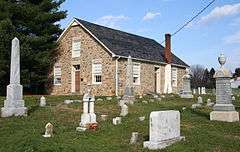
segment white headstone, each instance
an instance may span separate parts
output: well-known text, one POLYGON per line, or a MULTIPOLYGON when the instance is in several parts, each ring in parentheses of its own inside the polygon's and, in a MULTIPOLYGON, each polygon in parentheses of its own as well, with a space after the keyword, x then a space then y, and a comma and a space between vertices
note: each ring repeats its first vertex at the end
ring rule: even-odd
POLYGON ((124 103, 121 107, 121 111, 120 116, 121 116, 125 117, 128 113, 128 106, 125 104, 124 103))
POLYGON ((107 102, 108 101, 111 101, 112 99, 112 97, 106 97, 107 102))
POLYGON ((40 99, 40 105, 38 106, 42 107, 45 107, 46 105, 46 99, 43 95, 40 99))
POLYGON ((196 89, 193 89, 193 94, 196 94, 196 89))
POLYGON ((207 105, 208 107, 212 107, 214 104, 215 103, 210 100, 212 99, 208 99, 207 101, 207 105))
POLYGON ((206 88, 205 87, 201 87, 201 90, 202 94, 206 94, 206 88))
POLYGON ((81 116, 81 120, 79 126, 76 130, 82 130, 82 128, 86 128, 89 124, 97 123, 96 118, 96 114, 94 112, 94 106, 95 98, 92 94, 91 96, 91 90, 86 90, 88 91, 84 94, 83 99, 83 114, 81 116))
POLYGON ((145 116, 141 116, 143 117, 139 117, 139 121, 144 121, 145 120, 145 116))
POLYGON ((136 144, 138 140, 139 133, 137 132, 132 132, 132 135, 130 140, 130 144, 136 144))
POLYGON ((149 124, 150 130, 150 140, 143 143, 144 147, 152 150, 162 149, 184 138, 180 136, 180 112, 178 111, 171 110, 169 111, 159 111, 151 112, 150 117, 150 126, 149 124))
POLYGON ((202 88, 198 87, 198 92, 199 96, 201 93, 201 89, 202 88))
POLYGON ((203 104, 203 101, 201 96, 199 96, 198 99, 197 103, 199 104, 203 104))
POLYGON ((235 96, 232 96, 232 101, 235 101, 236 100, 235 96))
POLYGON ((104 121, 106 121, 108 116, 109 115, 101 115, 101 119, 104 121))
POLYGON ((117 118, 113 118, 113 124, 116 125, 121 124, 121 117, 115 117, 117 118))
POLYGON ((43 137, 48 138, 53 136, 53 125, 51 123, 47 123, 45 127, 45 135, 44 133, 43 137))
POLYGON ((20 49, 19 40, 16 38, 15 37, 12 41, 11 60, 10 79, 10 83, 7 87, 7 96, 5 101, 4 102, 4 106, 5 107, 1 108, 1 117, 20 116, 26 116, 27 114, 27 109, 24 105, 23 94, 23 88, 21 84, 20 83, 20 49))

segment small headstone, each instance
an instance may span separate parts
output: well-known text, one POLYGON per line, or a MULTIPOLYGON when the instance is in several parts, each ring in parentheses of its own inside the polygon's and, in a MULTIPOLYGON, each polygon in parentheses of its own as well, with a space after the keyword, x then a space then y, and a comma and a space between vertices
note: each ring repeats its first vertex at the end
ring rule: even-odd
POLYGON ((235 96, 232 96, 232 101, 235 101, 236 100, 235 96))
POLYGON ((210 99, 207 100, 207 105, 208 107, 212 107, 214 104, 215 103, 210 101, 212 100, 210 99))
POLYGON ((194 104, 190 107, 193 109, 197 109, 195 108, 201 107, 201 104, 194 104))
POLYGON ((201 89, 202 94, 205 95, 206 93, 206 89, 207 88, 203 87, 201 89))
POLYGON ((121 117, 117 117, 113 118, 113 124, 116 125, 121 124, 121 117))
POLYGON ((182 109, 183 111, 186 110, 186 107, 183 107, 182 109))
POLYGON ((101 119, 102 121, 106 121, 108 116, 108 115, 103 114, 102 116, 101 114, 101 119))
POLYGON ((159 96, 155 94, 154 93, 153 98, 155 98, 155 99, 159 98, 159 96))
POLYGON ((139 133, 137 132, 132 132, 132 135, 130 140, 130 144, 136 144, 138 140, 139 133))
POLYGON ((139 121, 144 121, 145 120, 145 116, 141 116, 143 117, 139 117, 139 121))
POLYGON ((200 97, 199 95, 197 103, 192 105, 191 108, 194 109, 202 106, 203 102, 201 95, 200 97))
POLYGON ((38 106, 42 107, 45 107, 46 105, 46 99, 43 95, 40 99, 40 105, 38 106))
POLYGON ((45 127, 45 134, 42 136, 46 138, 53 137, 53 125, 51 123, 47 123, 45 127))
POLYGON ((150 99, 149 102, 155 102, 155 100, 154 99, 150 99))
POLYGON ((104 100, 102 98, 98 98, 96 101, 100 102, 104 100))
POLYGON ((121 96, 119 96, 115 97, 119 100, 121 99, 121 96))
POLYGON ((144 97, 141 95, 140 94, 139 99, 142 99, 144 97))
POLYGON ((201 89, 202 88, 198 87, 198 92, 199 96, 201 93, 201 89))
POLYGON ((147 104, 148 104, 148 101, 144 100, 143 99, 142 103, 147 104))
POLYGON ((201 96, 199 96, 198 99, 197 103, 199 104, 203 104, 203 101, 201 96))
POLYGON ((193 89, 193 94, 196 94, 196 89, 193 89))
POLYGON ((77 103, 81 103, 83 101, 81 100, 73 100, 73 102, 77 103))
POLYGON ((182 139, 184 139, 184 137, 180 136, 180 112, 178 111, 171 110, 169 111, 159 111, 151 112, 150 117, 150 123, 149 125, 150 129, 149 141, 145 141, 143 144, 144 148, 149 148, 147 149, 153 150, 162 149, 182 139))
POLYGON ((128 113, 128 106, 125 104, 124 103, 121 107, 121 111, 120 116, 121 116, 125 117, 128 113))
POLYGON ((106 97, 107 102, 108 101, 111 101, 112 99, 112 97, 106 97))
POLYGON ((70 104, 73 103, 73 100, 64 100, 65 105, 66 104, 70 104))
POLYGON ((124 100, 120 100, 119 99, 118 104, 121 108, 124 104, 128 103, 124 100))
POLYGON ((163 95, 160 97, 164 98, 167 96, 163 95))

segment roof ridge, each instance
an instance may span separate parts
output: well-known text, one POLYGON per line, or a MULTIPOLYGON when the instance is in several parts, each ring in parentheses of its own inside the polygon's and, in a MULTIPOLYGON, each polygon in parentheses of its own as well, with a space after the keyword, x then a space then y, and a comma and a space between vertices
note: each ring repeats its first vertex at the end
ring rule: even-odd
POLYGON ((159 43, 154 39, 147 37, 139 35, 124 31, 117 29, 116 29, 109 27, 101 25, 91 22, 84 20, 74 17, 76 19, 81 22, 81 21, 86 22, 90 24, 92 24, 96 26, 98 26, 112 30, 117 31, 128 34, 130 35, 139 37, 151 40, 156 42, 161 45, 160 43, 159 43))

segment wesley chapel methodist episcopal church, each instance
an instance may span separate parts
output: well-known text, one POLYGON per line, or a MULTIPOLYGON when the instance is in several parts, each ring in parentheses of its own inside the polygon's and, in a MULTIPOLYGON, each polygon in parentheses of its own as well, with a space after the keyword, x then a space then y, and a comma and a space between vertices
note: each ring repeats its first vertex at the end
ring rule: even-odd
POLYGON ((64 94, 68 95, 73 94, 77 94, 81 95, 85 93, 86 88, 91 88, 94 95, 99 96, 115 96, 123 95, 126 81, 126 74, 127 58, 131 56, 133 63, 133 78, 134 92, 136 95, 140 95, 152 92, 161 93, 178 93, 182 88, 183 82, 182 78, 186 70, 189 66, 171 52, 171 34, 165 34, 165 47, 154 40, 117 30, 109 28, 78 19, 74 18, 58 39, 59 45, 57 49, 57 54, 56 61, 49 77, 53 78, 53 83, 49 86, 50 94, 57 95, 64 94))

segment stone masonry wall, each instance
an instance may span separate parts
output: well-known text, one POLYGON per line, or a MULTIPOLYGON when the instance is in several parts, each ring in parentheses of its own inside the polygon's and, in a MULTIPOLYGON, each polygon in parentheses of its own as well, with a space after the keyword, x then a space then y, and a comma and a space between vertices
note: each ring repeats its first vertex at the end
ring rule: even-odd
POLYGON ((60 41, 58 51, 59 55, 57 61, 61 65, 62 75, 62 81, 61 85, 52 85, 51 92, 49 93, 58 95, 63 94, 71 94, 71 71, 74 64, 80 64, 80 92, 76 92, 75 94, 84 94, 84 92, 87 88, 91 87, 94 94, 97 95, 102 95, 109 96, 115 94, 115 63, 112 58, 110 54, 88 33, 80 26, 74 26, 69 29, 60 41), (92 84, 92 60, 97 60, 95 59, 99 59, 102 64, 102 84, 97 84, 99 85, 92 84), (72 58, 72 39, 76 37, 81 39, 81 54, 79 58, 72 58))
MULTIPOLYGON (((49 89, 51 94, 56 95, 68 95, 72 94, 72 87, 71 89, 72 81, 72 69, 73 65, 80 64, 80 92, 73 93, 83 95, 87 88, 91 88, 94 95, 99 96, 111 96, 115 95, 115 82, 116 58, 112 58, 110 53, 101 45, 87 32, 83 28, 79 26, 74 26, 70 28, 59 42, 59 46, 57 50, 57 54, 58 54, 56 63, 58 63, 61 65, 62 81, 61 85, 55 85, 51 82, 49 89), (92 84, 92 60, 99 60, 102 64, 102 84, 92 84), (81 54, 79 58, 72 58, 72 38, 80 38, 81 42, 81 54)), ((151 92, 155 92, 155 66, 158 66, 160 69, 161 93, 163 93, 165 79, 164 78, 164 65, 146 62, 134 61, 132 62, 140 63, 141 68, 140 79, 140 85, 134 85, 135 95, 140 95, 145 94, 151 92)), ((123 95, 125 86, 126 78, 126 73, 127 59, 120 58, 118 62, 119 86, 119 95, 123 95)), ((185 72, 185 68, 178 68, 178 87, 172 89, 175 93, 181 90, 183 85, 182 78, 185 72)), ((53 77, 53 72, 51 71, 49 77, 53 77)))

